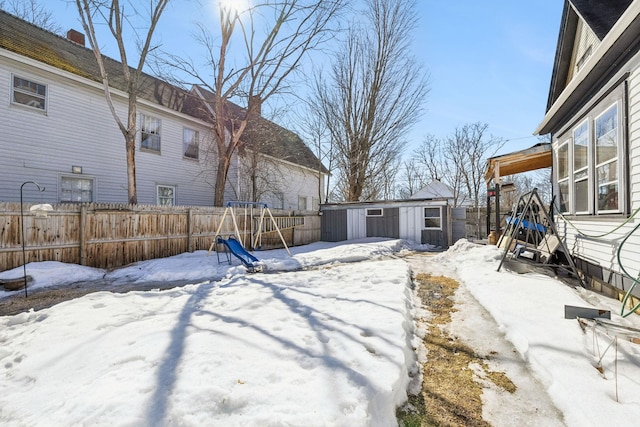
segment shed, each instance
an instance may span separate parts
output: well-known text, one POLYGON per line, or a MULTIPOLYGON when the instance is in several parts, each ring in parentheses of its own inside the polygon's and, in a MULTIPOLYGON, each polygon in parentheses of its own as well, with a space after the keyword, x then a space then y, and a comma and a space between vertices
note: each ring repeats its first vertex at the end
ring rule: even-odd
POLYGON ((421 198, 385 201, 351 202, 326 204, 321 205, 321 240, 333 242, 372 237, 380 237, 406 239, 421 244, 429 244, 447 249, 456 240, 465 236, 458 231, 454 234, 453 230, 464 230, 464 227, 453 227, 454 222, 465 221, 465 208, 452 208, 446 198, 421 198))

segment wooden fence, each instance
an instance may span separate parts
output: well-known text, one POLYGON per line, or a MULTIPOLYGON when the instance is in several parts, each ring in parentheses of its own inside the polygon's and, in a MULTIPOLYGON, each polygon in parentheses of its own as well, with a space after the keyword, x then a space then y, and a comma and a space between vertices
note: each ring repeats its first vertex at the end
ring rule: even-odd
MULTIPOLYGON (((54 205, 54 210, 45 218, 38 218, 29 212, 30 204, 25 203, 23 207, 24 219, 24 241, 26 262, 57 261, 101 268, 113 268, 144 260, 166 257, 186 252, 209 249, 224 213, 224 208, 202 207, 173 207, 114 204, 68 204, 54 205)), ((23 265, 21 208, 19 203, 0 203, 0 272, 23 265)), ((320 240, 320 217, 316 214, 294 215, 287 211, 271 210, 288 246, 307 244, 320 240)), ((246 246, 250 247, 250 236, 256 231, 259 213, 256 209, 252 215, 237 211, 238 226, 246 246)), ((263 249, 283 247, 280 238, 269 220, 264 223, 260 244, 263 249)), ((232 234, 234 229, 231 218, 228 214, 220 231, 224 235, 232 234)))

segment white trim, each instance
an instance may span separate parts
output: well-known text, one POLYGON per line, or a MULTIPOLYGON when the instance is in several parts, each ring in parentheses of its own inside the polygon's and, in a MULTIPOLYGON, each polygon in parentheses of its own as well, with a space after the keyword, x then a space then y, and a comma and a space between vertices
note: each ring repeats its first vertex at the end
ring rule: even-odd
POLYGON ((375 207, 377 208, 366 208, 365 213, 366 211, 366 217, 383 217, 384 215, 384 210, 383 208, 379 208, 375 207), (379 213, 369 213, 372 211, 379 211, 379 213))
POLYGON ((443 230, 443 221, 442 206, 423 206, 422 209, 423 229, 426 230, 443 230), (426 216, 426 210, 428 209, 438 209, 439 211, 439 217, 438 217, 440 225, 439 227, 427 227, 425 222, 427 218, 437 218, 434 216, 426 216))
POLYGON ((624 32, 635 20, 640 14, 640 2, 634 1, 629 6, 613 27, 593 52, 591 56, 562 91, 551 107, 549 108, 542 121, 534 132, 534 135, 538 135, 541 131, 558 112, 558 111, 576 89, 594 69, 598 63, 611 48, 624 32))
MULTIPOLYGON (((156 204, 159 205, 164 205, 160 203, 160 197, 159 190, 161 187, 164 188, 168 188, 172 189, 172 202, 171 206, 176 206, 177 204, 177 186, 175 185, 163 184, 156 184, 156 204)), ((164 198, 168 199, 168 196, 164 198)))

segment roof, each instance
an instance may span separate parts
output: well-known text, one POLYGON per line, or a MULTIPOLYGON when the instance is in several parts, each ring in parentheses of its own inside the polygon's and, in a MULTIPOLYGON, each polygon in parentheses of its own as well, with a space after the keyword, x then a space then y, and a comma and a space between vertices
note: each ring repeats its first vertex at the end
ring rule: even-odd
MULTIPOLYGON (((7 50, 96 82, 101 83, 100 73, 92 50, 58 35, 38 27, 14 16, 0 9, 0 48, 7 50)), ((139 97, 155 103, 178 111, 182 111, 188 92, 142 72, 139 80, 140 90, 139 97)), ((109 76, 110 86, 118 90, 127 91, 123 76, 121 63, 105 56, 105 68, 109 76)))
MULTIPOLYGON (((0 9, 0 49, 4 49, 99 83, 103 82, 92 50, 16 17, 0 9)), ((316 170, 321 166, 323 173, 328 172, 298 135, 262 117, 256 117, 248 125, 244 135, 248 147, 270 156, 316 170)), ((201 101, 194 97, 192 93, 143 72, 139 80, 140 89, 139 98, 143 99, 193 117, 210 121, 212 117, 203 117, 202 110, 195 103, 201 101)), ((105 56, 104 57, 111 88, 126 92, 121 63, 105 56)), ((227 103, 238 115, 241 108, 233 103, 227 103)))
POLYGON ((490 158, 487 161, 487 168, 485 172, 485 180, 487 184, 496 177, 506 176, 530 171, 544 168, 552 166, 552 151, 550 143, 538 143, 530 148, 490 158))
POLYGON ((410 197, 412 199, 436 199, 441 198, 450 199, 454 198, 454 192, 452 188, 448 185, 438 180, 433 180, 423 188, 419 190, 410 197))
POLYGON ((547 134, 559 128, 565 119, 575 113, 613 78, 634 54, 640 51, 640 2, 628 0, 599 1, 593 0, 585 1, 565 0, 551 82, 546 114, 542 122, 535 131, 535 134, 547 134), (575 40, 577 24, 582 17, 601 40, 582 69, 567 82, 575 40))
POLYGON ((633 0, 569 0, 577 12, 601 41, 606 36, 617 21, 633 0))
MULTIPOLYGON (((316 171, 320 169, 324 173, 328 173, 328 171, 301 138, 295 133, 257 114, 252 116, 248 122, 241 138, 247 148, 269 156, 303 166, 316 171)), ((228 113, 233 119, 243 119, 245 115, 245 109, 231 102, 227 102, 228 113)), ((202 86, 195 86, 196 91, 201 94, 205 102, 212 103, 214 94, 202 86)))

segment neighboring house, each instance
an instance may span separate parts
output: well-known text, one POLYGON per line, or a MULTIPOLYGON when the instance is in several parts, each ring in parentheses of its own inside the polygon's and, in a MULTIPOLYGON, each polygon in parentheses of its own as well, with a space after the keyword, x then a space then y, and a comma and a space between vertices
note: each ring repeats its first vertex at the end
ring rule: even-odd
POLYGON ((340 241, 374 237, 399 238, 422 244, 429 244, 440 247, 446 248, 459 239, 465 237, 465 228, 466 208, 453 208, 449 201, 453 194, 448 186, 438 181, 434 181, 408 199, 401 200, 339 203, 321 205, 321 241, 340 241))
POLYGON ((640 267, 640 232, 634 229, 640 220, 640 98, 640 0, 612 0, 604 2, 570 0, 565 1, 546 114, 536 131, 540 135, 551 134, 553 157, 553 189, 556 202, 555 209, 557 226, 580 269, 597 284, 605 283, 626 292, 632 280, 622 277, 622 267, 635 276, 640 267))
MULTIPOLYGON (((93 52, 84 46, 84 36, 72 30, 64 38, 39 28, 0 10, 0 94, 5 100, 0 109, 0 201, 19 201, 21 183, 32 180, 47 188, 36 196, 25 187, 25 199, 50 202, 128 202, 124 139, 107 105, 93 52)), ((209 148, 213 143, 210 118, 193 112, 202 111, 203 99, 196 88, 186 91, 143 73, 138 104, 138 136, 135 156, 138 200, 139 204, 212 205, 216 171, 210 167, 212 152, 209 148)), ((226 200, 238 200, 251 194, 243 190, 246 183, 245 153, 253 149, 259 159, 270 158, 274 178, 259 200, 270 203, 276 208, 297 209, 304 205, 305 209, 317 208, 323 180, 318 160, 296 135, 259 116, 244 138, 248 149, 234 156, 227 183, 226 200), (286 153, 299 152, 305 155, 278 158, 274 148, 284 144, 286 153), (259 146, 251 142, 261 137, 267 141, 259 146)), ((115 108, 123 119, 127 113, 127 99, 121 76, 121 64, 112 60, 106 60, 115 108)))

